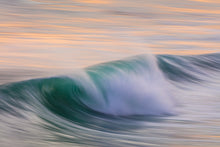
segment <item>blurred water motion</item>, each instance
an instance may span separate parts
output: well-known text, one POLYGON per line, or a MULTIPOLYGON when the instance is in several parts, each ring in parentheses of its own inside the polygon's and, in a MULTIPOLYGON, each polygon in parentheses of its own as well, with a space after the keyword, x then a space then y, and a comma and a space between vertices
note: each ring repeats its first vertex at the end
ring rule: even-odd
POLYGON ((1 8, 0 11, 0 63, 1 67, 19 67, 45 69, 51 68, 64 69, 68 69, 74 67, 85 67, 97 63, 118 59, 136 54, 148 53, 150 49, 152 53, 169 54, 197 54, 219 52, 220 44, 220 11, 219 9, 220 5, 219 1, 209 0, 205 1, 193 0, 186 0, 178 1, 170 0, 166 1, 158 0, 157 1, 143 0, 134 1, 130 0, 126 1, 120 0, 108 0, 104 1, 98 0, 65 0, 61 1, 39 0, 2 0, 0 3, 1 8))
POLYGON ((51 146, 114 146, 118 147, 125 146, 193 146, 204 147, 211 146, 215 147, 220 146, 220 95, 219 91, 220 87, 220 0, 214 0, 126 0, 0 0, 0 120, 0 147, 51 146))

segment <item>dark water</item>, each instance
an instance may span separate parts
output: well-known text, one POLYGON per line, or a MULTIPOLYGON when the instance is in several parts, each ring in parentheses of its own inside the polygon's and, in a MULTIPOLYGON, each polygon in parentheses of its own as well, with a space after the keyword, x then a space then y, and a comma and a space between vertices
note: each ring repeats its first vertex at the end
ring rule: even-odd
POLYGON ((220 101, 219 97, 220 79, 220 54, 210 54, 208 55, 186 56, 162 55, 143 55, 97 65, 89 67, 68 75, 59 76, 47 78, 33 79, 19 82, 0 85, 0 126, 1 146, 111 146, 214 146, 219 146, 220 142, 219 138, 220 122, 219 107, 220 101))

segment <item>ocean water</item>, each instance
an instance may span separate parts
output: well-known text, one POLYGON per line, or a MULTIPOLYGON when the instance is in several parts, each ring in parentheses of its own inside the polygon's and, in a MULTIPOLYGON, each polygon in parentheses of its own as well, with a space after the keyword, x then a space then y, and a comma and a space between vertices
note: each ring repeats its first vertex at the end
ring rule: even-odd
POLYGON ((15 146, 19 147, 58 146, 98 146, 103 147, 144 146, 192 146, 205 147, 209 146, 216 147, 220 146, 220 24, 220 2, 216 0, 184 0, 180 1, 168 0, 138 0, 134 1, 130 0, 65 0, 61 1, 55 0, 0 0, 0 106, 0 147, 7 147, 15 146))

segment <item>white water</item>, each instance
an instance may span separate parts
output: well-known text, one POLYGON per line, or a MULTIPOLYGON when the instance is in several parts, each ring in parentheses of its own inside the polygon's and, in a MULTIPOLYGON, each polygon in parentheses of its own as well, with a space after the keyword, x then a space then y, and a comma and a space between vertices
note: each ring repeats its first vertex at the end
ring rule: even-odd
MULTIPOLYGON (((47 76, 64 74, 76 69, 139 54, 148 53, 148 49, 152 50, 153 54, 171 54, 186 55, 220 52, 220 0, 214 0, 119 0, 0 0, 0 84, 47 76)), ((89 107, 100 112, 116 115, 112 118, 106 118, 106 115, 96 116, 79 111, 71 117, 78 119, 69 119, 51 112, 46 108, 35 111, 22 111, 23 117, 11 115, 10 113, 0 113, 0 147, 6 147, 17 146, 21 147, 32 146, 59 146, 144 146, 190 146, 204 147, 211 146, 220 147, 220 106, 220 85, 219 72, 209 70, 208 66, 198 68, 188 60, 183 59, 184 64, 188 65, 192 68, 183 67, 175 61, 169 61, 172 65, 196 77, 202 78, 200 82, 193 79, 186 80, 184 75, 180 76, 177 71, 170 75, 174 78, 178 77, 177 81, 167 80, 155 64, 155 59, 149 59, 150 65, 148 69, 137 68, 135 73, 129 73, 123 70, 117 69, 117 74, 104 74, 100 85, 95 84, 85 72, 79 73, 79 77, 73 78, 85 88, 92 98, 81 100, 89 107), (157 117, 141 116, 136 119, 125 116, 138 114, 161 115, 166 117, 157 117), (178 114, 169 116, 163 114, 178 114), (176 100, 180 105, 176 106, 176 100)), ((14 105, 19 104, 14 94, 10 102, 14 105)), ((35 102, 31 102, 27 107, 37 106, 35 102)), ((199 58, 203 61, 213 60, 210 58, 199 58)), ((16 89, 11 92, 16 94, 16 89)), ((58 111, 61 115, 64 111, 58 111)), ((0 100, 4 100, 1 95, 0 100)), ((3 97, 8 102, 7 97, 3 97)), ((62 96, 60 100, 62 105, 62 96)))
MULTIPOLYGON (((81 83, 86 90, 91 99, 82 98, 81 100, 92 109, 96 110, 100 112, 109 114, 114 115, 166 115, 175 113, 175 103, 171 92, 170 91, 171 86, 158 67, 157 63, 156 58, 151 55, 145 55, 142 59, 141 63, 135 63, 135 59, 130 63, 133 67, 132 71, 128 72, 127 70, 120 69, 120 67, 114 66, 113 63, 109 66, 115 71, 113 73, 103 72, 102 69, 94 72, 101 72, 99 79, 101 81, 101 85, 94 83, 89 77, 84 75, 84 79, 78 76, 76 80, 81 83)), ((101 67, 105 65, 97 65, 101 67)), ((138 58, 136 56, 136 61, 138 58)))

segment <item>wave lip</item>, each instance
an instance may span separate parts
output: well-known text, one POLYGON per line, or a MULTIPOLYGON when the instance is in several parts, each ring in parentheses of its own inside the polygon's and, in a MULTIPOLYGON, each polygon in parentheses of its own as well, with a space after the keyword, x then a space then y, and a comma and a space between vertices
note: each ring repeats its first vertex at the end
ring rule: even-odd
POLYGON ((27 107, 32 109, 37 112, 41 112, 41 110, 48 110, 55 114, 72 120, 76 118, 80 119, 85 115, 98 115, 98 113, 117 116, 140 115, 156 115, 156 116, 176 114, 175 109, 175 103, 170 87, 171 86, 170 79, 164 75, 164 73, 158 65, 159 60, 155 57, 150 55, 144 55, 122 60, 105 63, 86 68, 81 71, 70 76, 64 76, 40 79, 37 79, 4 85, 1 86, 0 93, 4 95, 5 99, 1 99, 10 106, 13 104, 12 108, 8 106, 7 110, 16 107, 15 104, 19 104, 22 101, 21 105, 25 104, 27 107))
POLYGON ((92 89, 89 94, 95 102, 91 103, 86 100, 82 98, 81 100, 84 104, 93 109, 100 112, 109 114, 114 115, 161 115, 174 114, 174 103, 168 87, 169 87, 169 84, 158 67, 155 58, 151 56, 141 56, 133 58, 127 60, 119 61, 112 62, 98 65, 86 69, 86 73, 87 73, 90 79, 90 87, 86 87, 92 89))

